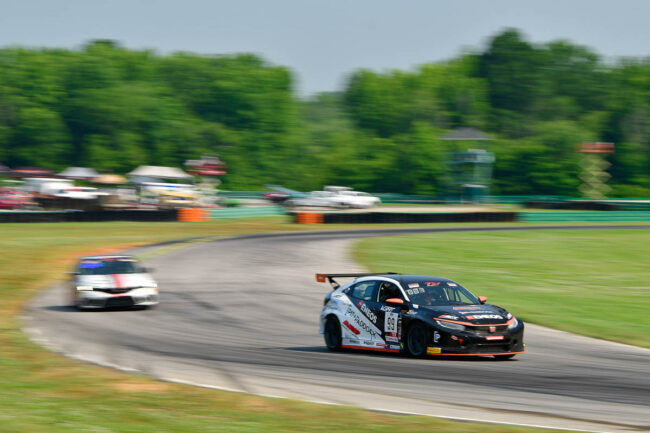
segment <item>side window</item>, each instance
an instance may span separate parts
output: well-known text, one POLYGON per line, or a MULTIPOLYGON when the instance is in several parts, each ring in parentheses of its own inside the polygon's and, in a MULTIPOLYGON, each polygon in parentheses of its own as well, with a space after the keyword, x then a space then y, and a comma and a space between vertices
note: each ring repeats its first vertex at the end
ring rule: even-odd
POLYGON ((350 296, 355 297, 353 298, 369 301, 373 301, 376 299, 377 287, 377 281, 363 281, 365 282, 360 282, 351 286, 351 291, 350 296))
POLYGON ((387 299, 392 298, 396 298, 403 299, 403 296, 399 288, 395 284, 388 282, 382 282, 379 289, 379 296, 378 301, 383 303, 387 299))

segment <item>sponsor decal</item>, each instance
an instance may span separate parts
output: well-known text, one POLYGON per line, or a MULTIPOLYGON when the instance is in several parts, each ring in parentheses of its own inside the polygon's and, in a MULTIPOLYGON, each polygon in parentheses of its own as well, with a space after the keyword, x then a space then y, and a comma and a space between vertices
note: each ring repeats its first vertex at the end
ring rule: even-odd
POLYGON ((365 301, 360 301, 358 305, 360 309, 366 316, 370 320, 374 323, 375 325, 377 321, 377 317, 376 314, 372 312, 369 308, 364 302, 365 301))
POLYGON ((504 336, 500 335, 496 336, 487 336, 484 338, 488 341, 500 340, 504 340, 504 336))
POLYGON ((369 340, 365 340, 362 342, 366 345, 372 346, 373 345, 373 341, 369 340))
POLYGON ((448 282, 447 285, 451 287, 456 287, 457 285, 457 284, 452 282, 448 282))
POLYGON ((479 314, 477 315, 466 315, 465 317, 470 320, 493 319, 503 319, 503 317, 499 315, 493 314, 479 314))
POLYGON ((386 311, 385 318, 384 329, 386 333, 397 333, 398 315, 397 313, 387 312, 386 311))
POLYGON ((439 286, 440 284, 440 282, 425 282, 424 284, 427 286, 439 286))
POLYGON ((389 342, 394 342, 396 343, 400 341, 396 335, 396 334, 385 335, 385 340, 389 342))
POLYGON ((448 314, 444 314, 440 316, 439 317, 439 318, 453 320, 457 320, 458 318, 459 317, 452 315, 448 314))
POLYGON ((349 305, 345 315, 351 318, 356 326, 366 332, 370 334, 371 337, 378 336, 378 332, 371 328, 372 327, 368 323, 364 322, 363 317, 358 315, 355 311, 353 306, 349 305))
POLYGON ((489 326, 489 332, 492 333, 496 332, 496 326, 489 326))
POLYGON ((399 345, 389 345, 388 348, 392 350, 400 350, 401 348, 401 346, 399 345))
POLYGON ((480 309, 483 307, 479 306, 460 306, 458 307, 453 307, 454 310, 465 310, 480 309))
POLYGON ((357 335, 360 334, 360 331, 357 329, 351 324, 346 320, 345 320, 343 324, 355 334, 357 335))
POLYGON ((416 295, 420 293, 425 293, 425 291, 423 288, 419 287, 417 288, 411 289, 407 289, 407 293, 410 295, 416 295))
POLYGON ((441 348, 439 347, 427 347, 427 354, 440 354, 441 352, 441 348))
POLYGON ((376 347, 385 348, 387 347, 387 344, 379 342, 375 343, 375 345, 376 347))
POLYGON ((391 311, 395 310, 395 307, 387 306, 382 306, 381 309, 381 311, 387 312, 391 312, 391 311))
POLYGON ((440 333, 439 335, 438 331, 434 331, 433 339, 434 343, 438 343, 438 342, 440 338, 440 333))
POLYGON ((474 314, 472 315, 480 314, 495 314, 493 311, 489 310, 475 310, 471 311, 463 311, 457 312, 460 314, 466 315, 468 314, 474 314))
POLYGON ((412 310, 407 311, 405 314, 410 315, 415 315, 419 312, 412 310))
POLYGON ((111 277, 113 278, 116 288, 121 288, 125 287, 123 283, 123 279, 122 275, 118 274, 112 274, 111 277))
POLYGON ((408 286, 410 288, 417 288, 419 287, 419 283, 409 283, 408 286))
POLYGON ((454 335, 452 335, 451 338, 452 340, 456 340, 457 342, 458 338, 458 337, 454 335))
POLYGON ((104 263, 100 262, 84 262, 80 264, 79 268, 84 269, 93 269, 101 267, 105 266, 104 265, 104 263))

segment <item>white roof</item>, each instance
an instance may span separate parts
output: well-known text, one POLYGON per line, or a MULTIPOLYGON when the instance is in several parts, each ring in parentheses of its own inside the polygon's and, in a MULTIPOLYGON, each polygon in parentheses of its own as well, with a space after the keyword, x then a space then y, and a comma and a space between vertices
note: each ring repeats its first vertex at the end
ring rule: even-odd
POLYGON ((69 167, 63 171, 58 175, 71 178, 93 178, 98 176, 98 172, 92 168, 80 167, 69 167))
POLYGON ((191 178, 191 176, 180 169, 175 167, 155 166, 140 166, 127 175, 134 176, 155 178, 178 179, 191 178))

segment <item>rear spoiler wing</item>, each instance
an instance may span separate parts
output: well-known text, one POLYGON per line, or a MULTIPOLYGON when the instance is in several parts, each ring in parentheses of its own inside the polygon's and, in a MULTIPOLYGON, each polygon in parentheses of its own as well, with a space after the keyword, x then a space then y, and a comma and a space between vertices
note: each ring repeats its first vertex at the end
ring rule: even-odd
POLYGON ((355 278, 368 276, 385 275, 396 275, 399 273, 393 272, 384 272, 382 273, 357 273, 335 274, 328 274, 316 273, 316 281, 324 283, 325 282, 329 282, 332 287, 336 290, 341 286, 334 278, 351 277, 355 278))

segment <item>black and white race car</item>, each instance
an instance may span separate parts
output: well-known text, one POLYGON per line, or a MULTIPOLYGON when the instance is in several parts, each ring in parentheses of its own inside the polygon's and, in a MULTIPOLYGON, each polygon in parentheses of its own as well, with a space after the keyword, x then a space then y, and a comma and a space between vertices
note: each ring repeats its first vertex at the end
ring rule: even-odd
POLYGON ((523 339, 524 323, 503 308, 485 303, 488 298, 481 296, 477 297, 459 284, 446 278, 422 275, 384 274, 315 274, 318 282, 329 282, 335 288, 325 298, 320 320, 320 333, 324 335, 325 342, 330 351, 344 348, 390 352, 405 352, 415 357, 430 355, 472 355, 493 356, 498 359, 508 359, 525 352, 523 339), (341 287, 335 279, 344 277, 355 277, 353 281, 341 287))

